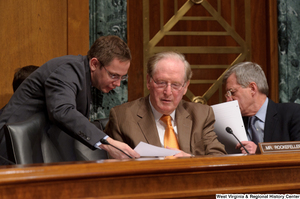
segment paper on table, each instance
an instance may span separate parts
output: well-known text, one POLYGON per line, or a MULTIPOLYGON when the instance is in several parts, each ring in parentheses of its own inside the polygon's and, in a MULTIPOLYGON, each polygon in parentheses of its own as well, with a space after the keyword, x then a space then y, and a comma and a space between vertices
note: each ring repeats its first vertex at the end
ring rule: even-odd
POLYGON ((140 142, 133 150, 140 154, 140 156, 149 156, 153 157, 166 156, 172 156, 180 152, 181 151, 175 150, 173 150, 164 148, 151 145, 144 142, 140 142))
POLYGON ((213 109, 215 116, 215 130, 214 130, 218 136, 218 140, 225 145, 225 148, 228 154, 239 153, 241 153, 239 149, 235 149, 235 145, 236 146, 238 142, 234 137, 234 136, 226 132, 226 127, 230 127, 237 138, 241 141, 248 141, 241 114, 237 100, 233 100, 235 101, 226 102, 218 104, 211 106, 213 109))

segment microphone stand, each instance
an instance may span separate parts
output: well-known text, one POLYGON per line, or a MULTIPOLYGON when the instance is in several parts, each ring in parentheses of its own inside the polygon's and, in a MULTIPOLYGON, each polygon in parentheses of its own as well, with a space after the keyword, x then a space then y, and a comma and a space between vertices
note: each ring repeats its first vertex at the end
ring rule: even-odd
POLYGON ((231 133, 240 144, 244 149, 248 155, 250 154, 246 148, 245 147, 235 135, 230 127, 226 127, 226 130, 230 135, 231 133))

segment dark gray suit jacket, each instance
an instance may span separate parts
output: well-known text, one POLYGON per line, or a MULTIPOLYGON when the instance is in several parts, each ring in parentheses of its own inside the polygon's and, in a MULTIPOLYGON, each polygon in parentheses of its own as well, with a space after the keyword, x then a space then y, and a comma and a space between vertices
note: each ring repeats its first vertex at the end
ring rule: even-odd
MULTIPOLYGON (((218 155, 226 154, 226 152, 223 144, 218 141, 217 136, 214 131, 214 124, 215 120, 212 108, 206 105, 189 102, 182 100, 179 104, 176 110, 176 119, 178 135, 178 139, 180 147, 184 152, 196 155, 218 155)), ((111 109, 108 125, 106 127, 105 132, 111 137, 115 139, 126 143, 133 148, 141 141, 157 146, 161 146, 157 129, 152 111, 149 102, 149 96, 118 106, 111 109)))
MULTIPOLYGON (((264 142, 268 142, 289 141, 300 141, 300 105, 295 103, 276 103, 269 99, 265 123, 264 132, 264 142)), ((244 117, 244 124, 247 129, 247 123, 248 117, 244 117)))
MULTIPOLYGON (((48 134, 56 139, 60 137, 62 133, 57 133, 62 130, 67 133, 87 146, 93 149, 93 145, 106 135, 103 131, 99 130, 96 126, 90 123, 88 118, 91 96, 91 86, 89 62, 86 56, 75 56, 69 55, 66 56, 55 58, 47 62, 34 72, 27 78, 23 82, 13 95, 3 111, 0 118, 0 128, 2 128, 5 123, 11 123, 23 121, 38 112, 43 111, 47 113, 48 117, 48 134)), ((3 129, 0 133, 0 140, 3 136, 3 129)))

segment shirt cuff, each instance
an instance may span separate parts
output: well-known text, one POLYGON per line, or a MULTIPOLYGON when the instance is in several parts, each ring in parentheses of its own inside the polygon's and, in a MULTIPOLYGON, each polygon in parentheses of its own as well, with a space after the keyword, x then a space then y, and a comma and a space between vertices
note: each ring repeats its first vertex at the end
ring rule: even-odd
MULTIPOLYGON (((101 141, 97 142, 94 146, 94 147, 99 149, 102 150, 99 146, 103 143, 99 142, 101 141)), ((105 140, 110 136, 107 135, 102 139, 106 139, 105 140)))

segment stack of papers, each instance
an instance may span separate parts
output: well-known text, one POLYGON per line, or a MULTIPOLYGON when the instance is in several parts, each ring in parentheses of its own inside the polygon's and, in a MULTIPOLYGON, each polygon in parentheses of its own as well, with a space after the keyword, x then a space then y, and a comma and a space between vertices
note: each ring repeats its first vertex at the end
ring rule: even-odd
POLYGON ((218 136, 218 140, 223 144, 225 145, 225 148, 228 154, 232 154, 241 153, 239 149, 235 149, 236 146, 238 142, 233 135, 228 133, 225 129, 227 128, 225 127, 230 127, 237 138, 241 141, 248 141, 247 135, 245 129, 240 110, 239 105, 237 100, 233 100, 235 101, 226 102, 218 104, 211 106, 213 109, 215 116, 215 130, 214 130, 218 136))

